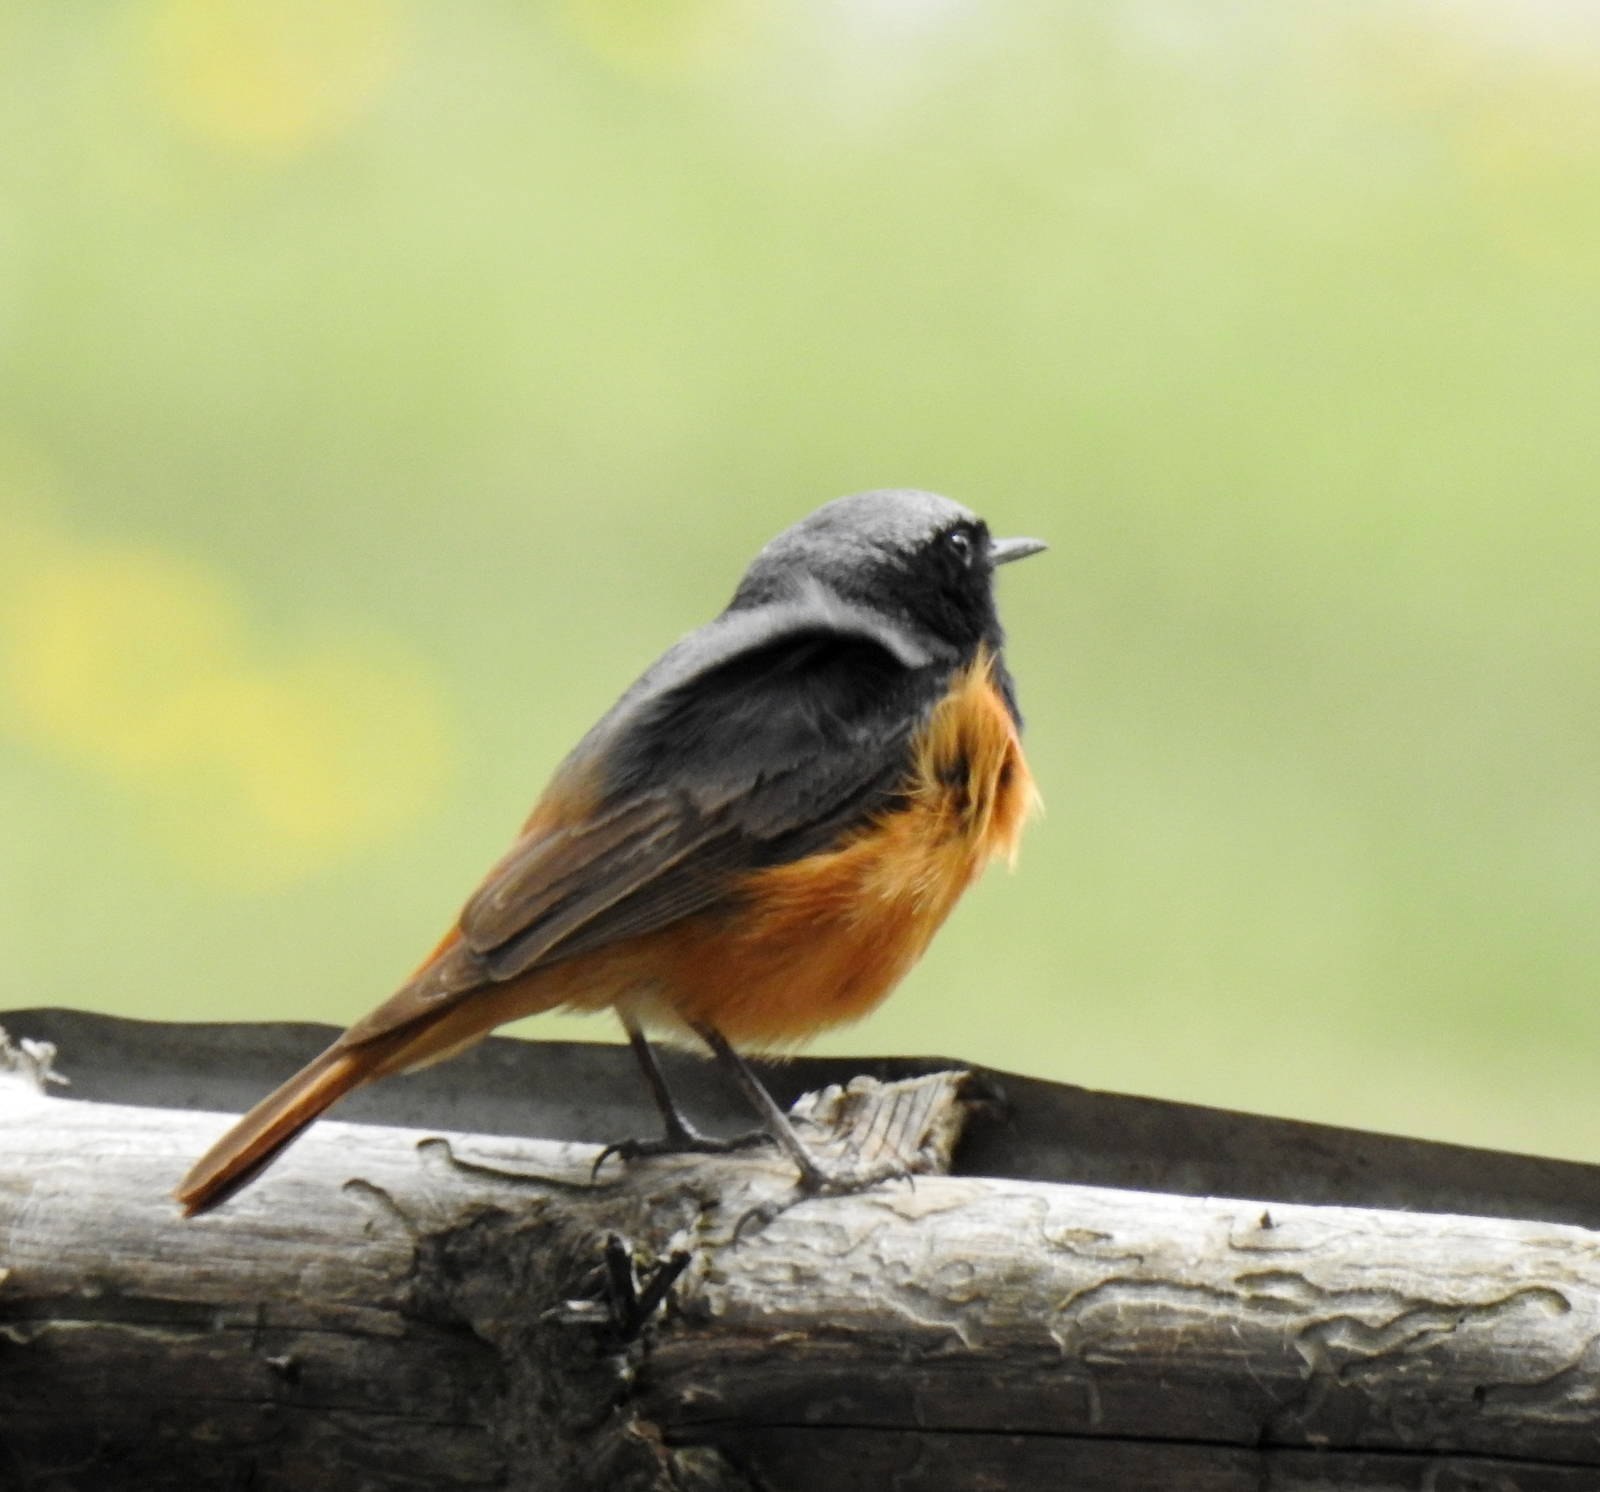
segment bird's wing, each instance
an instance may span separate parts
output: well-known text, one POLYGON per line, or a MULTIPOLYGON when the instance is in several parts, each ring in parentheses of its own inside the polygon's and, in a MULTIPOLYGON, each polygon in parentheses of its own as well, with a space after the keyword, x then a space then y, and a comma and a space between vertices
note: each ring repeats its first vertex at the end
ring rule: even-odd
POLYGON ((651 931, 717 905, 744 873, 811 854, 888 806, 907 772, 912 737, 946 686, 951 664, 831 597, 825 606, 794 605, 726 637, 690 638, 685 659, 670 654, 586 739, 552 784, 547 800, 580 784, 592 806, 578 817, 536 811, 524 836, 491 872, 462 912, 454 958, 420 971, 411 984, 346 1034, 345 1042, 364 1042, 467 996, 472 990, 651 931))

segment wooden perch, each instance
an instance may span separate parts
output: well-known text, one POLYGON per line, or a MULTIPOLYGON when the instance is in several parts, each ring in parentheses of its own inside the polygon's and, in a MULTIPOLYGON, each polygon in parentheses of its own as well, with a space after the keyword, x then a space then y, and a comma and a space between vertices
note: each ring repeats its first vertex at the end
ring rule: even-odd
MULTIPOLYGON (((751 1208, 789 1198, 793 1172, 772 1153, 643 1162, 589 1181, 596 1144, 324 1121, 255 1186, 214 1215, 184 1224, 166 1193, 224 1122, 219 1114, 70 1097, 107 1080, 96 1063, 72 1089, 44 1088, 51 1055, 38 1044, 0 1059, 0 1487, 43 1489, 226 1488, 797 1489, 1072 1489, 1076 1492, 1334 1492, 1591 1492, 1600 1485, 1600 1253, 1595 1234, 1544 1217, 1589 1208, 1600 1191, 1592 1168, 1485 1155, 1478 1169, 1518 1196, 1552 1194, 1528 1220, 1226 1199, 1000 1177, 927 1174, 856 1197, 805 1200, 733 1238, 751 1208)), ((916 1166, 943 1170, 966 1109, 960 1077, 941 1071, 826 1091, 806 1112, 832 1147, 884 1147, 916 1166)), ((54 1039, 71 1078, 75 1029, 153 1075, 156 1028, 5 1016, 15 1035, 54 1039)), ((1420 1154, 1389 1140, 1323 1131, 1324 1150, 1368 1156, 1371 1187, 1385 1193, 1420 1154)), ((626 1062, 563 1049, 622 1079, 626 1062)), ((1448 1176, 1467 1153, 1426 1146, 1448 1176)), ((1311 1128, 1286 1126, 1290 1149, 1311 1128)), ((1013 1154, 1048 1147, 1019 1137, 1013 1154)), ((525 1060, 493 1049, 484 1063, 525 1060)))

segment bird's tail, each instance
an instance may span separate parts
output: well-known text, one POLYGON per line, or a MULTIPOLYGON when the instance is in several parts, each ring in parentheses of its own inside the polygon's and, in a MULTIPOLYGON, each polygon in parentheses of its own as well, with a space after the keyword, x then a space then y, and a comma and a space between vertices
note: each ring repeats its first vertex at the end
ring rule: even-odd
POLYGON ((336 1044, 319 1055, 242 1117, 194 1165, 173 1193, 190 1217, 221 1203, 273 1161, 313 1120, 344 1095, 389 1070, 386 1063, 396 1043, 382 1040, 351 1047, 336 1044))

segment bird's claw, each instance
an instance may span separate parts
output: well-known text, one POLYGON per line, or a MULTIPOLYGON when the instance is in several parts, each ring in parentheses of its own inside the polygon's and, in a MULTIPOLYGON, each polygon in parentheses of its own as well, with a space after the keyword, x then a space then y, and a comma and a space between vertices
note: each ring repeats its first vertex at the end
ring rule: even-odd
POLYGON ((903 1160, 895 1159, 864 1167, 843 1168, 831 1171, 819 1165, 801 1171, 800 1188, 805 1196, 844 1196, 866 1191, 885 1182, 903 1180, 915 1187, 915 1174, 903 1160))
POLYGON ((591 1181, 597 1180, 601 1169, 608 1159, 615 1157, 625 1164, 640 1159, 685 1154, 727 1155, 772 1142, 771 1136, 762 1130, 752 1130, 733 1137, 718 1137, 704 1135, 686 1126, 682 1131, 670 1131, 656 1139, 627 1139, 608 1144, 598 1154, 591 1167, 591 1181))
POLYGON ((819 1197, 852 1195, 867 1191, 885 1182, 903 1180, 915 1189, 915 1173, 903 1161, 894 1160, 867 1167, 855 1167, 830 1170, 815 1162, 801 1168, 798 1185, 787 1193, 768 1199, 743 1213, 734 1227, 731 1241, 736 1245, 750 1232, 758 1231, 801 1202, 819 1197))

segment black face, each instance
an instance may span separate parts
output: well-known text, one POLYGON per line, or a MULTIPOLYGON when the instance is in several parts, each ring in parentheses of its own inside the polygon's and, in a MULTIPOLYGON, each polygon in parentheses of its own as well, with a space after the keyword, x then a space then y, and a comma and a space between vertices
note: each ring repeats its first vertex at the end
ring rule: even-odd
POLYGON ((997 650, 1004 638, 995 606, 989 530, 981 519, 963 518, 939 529, 932 537, 916 547, 886 557, 886 564, 871 567, 870 584, 874 605, 901 614, 967 653, 984 643, 997 650))
POLYGON ((876 610, 969 656, 983 642, 997 650, 1003 638, 993 599, 993 558, 987 525, 968 509, 936 494, 906 489, 890 489, 861 493, 829 503, 778 536, 759 555, 746 574, 732 605, 739 608, 789 596, 807 579, 824 584, 842 598, 876 610))

